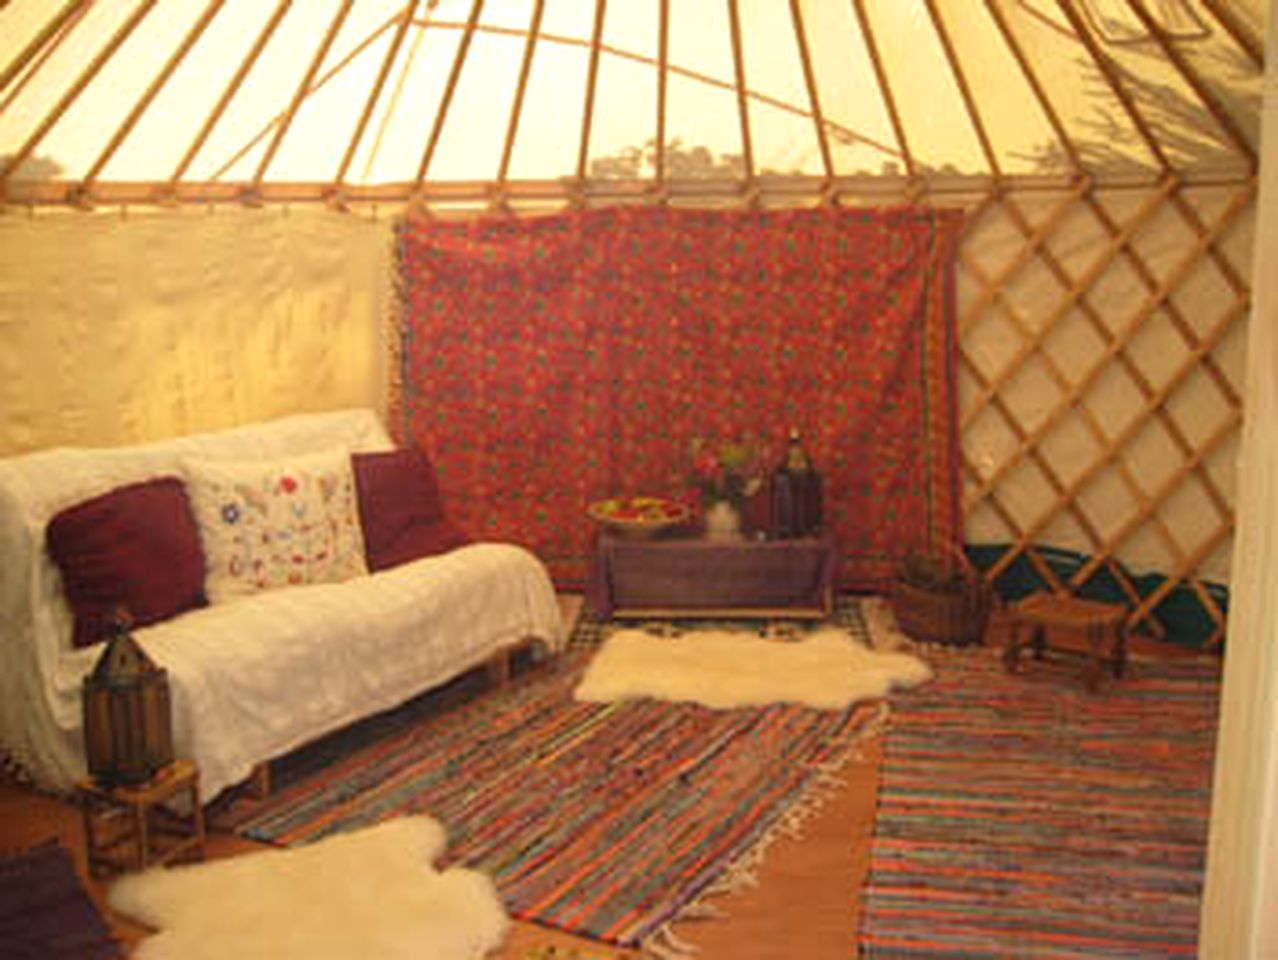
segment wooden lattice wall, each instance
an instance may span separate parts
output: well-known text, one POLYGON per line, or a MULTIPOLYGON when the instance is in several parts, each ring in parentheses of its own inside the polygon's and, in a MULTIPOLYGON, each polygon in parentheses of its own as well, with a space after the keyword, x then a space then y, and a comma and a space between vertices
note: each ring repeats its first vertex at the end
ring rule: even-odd
POLYGON ((1053 588, 1077 593, 1102 574, 1118 585, 1132 607, 1131 625, 1159 637, 1165 632, 1154 612, 1173 590, 1188 588, 1213 623, 1209 644, 1223 640, 1225 620, 1219 593, 1207 585, 1227 581, 1233 524, 1233 471, 1241 420, 1244 333, 1250 304, 1250 256, 1255 187, 1252 181, 1190 185, 1169 177, 1155 183, 1101 187, 1084 179, 1067 187, 1018 189, 1005 183, 966 197, 967 225, 959 262, 960 396, 966 526, 969 541, 1008 543, 986 574, 994 579, 1022 557, 1053 588), (1043 554, 1046 546, 1068 547, 1089 558, 1064 578, 1043 554), (1137 590, 1132 570, 1166 577, 1152 590, 1137 590))

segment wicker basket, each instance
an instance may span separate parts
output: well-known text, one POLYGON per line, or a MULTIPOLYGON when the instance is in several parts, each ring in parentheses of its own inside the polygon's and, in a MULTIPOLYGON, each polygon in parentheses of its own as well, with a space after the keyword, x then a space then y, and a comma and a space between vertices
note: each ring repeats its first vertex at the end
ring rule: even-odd
POLYGON ((993 599, 992 591, 982 575, 973 568, 962 552, 955 550, 955 563, 958 581, 944 588, 931 587, 912 582, 900 574, 893 582, 889 596, 891 607, 900 629, 910 638, 921 642, 960 645, 981 642, 987 627, 993 599))

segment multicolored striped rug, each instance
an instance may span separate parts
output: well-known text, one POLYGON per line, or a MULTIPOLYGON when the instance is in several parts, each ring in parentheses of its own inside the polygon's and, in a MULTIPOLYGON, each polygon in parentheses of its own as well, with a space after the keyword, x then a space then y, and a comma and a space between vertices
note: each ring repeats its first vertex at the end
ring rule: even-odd
MULTIPOLYGON (((293 846, 406 813, 427 813, 446 825, 449 850, 440 868, 461 863, 493 877, 512 916, 623 946, 658 943, 684 908, 739 879, 768 840, 801 821, 882 708, 869 704, 835 712, 784 705, 724 711, 653 701, 596 704, 575 702, 572 692, 593 649, 577 645, 562 658, 558 669, 536 668, 507 688, 476 694, 444 710, 428 710, 289 784, 284 764, 282 788, 264 802, 218 813, 218 824, 260 841, 293 846)), ((853 609, 852 618, 865 637, 865 626, 853 609)))
POLYGON ((861 956, 957 958, 1171 957, 1195 955, 1206 839, 1219 688, 1218 660, 1136 660, 1129 677, 1088 695, 1077 680, 1078 660, 1030 662, 1020 676, 1007 675, 991 649, 929 651, 936 677, 930 685, 894 698, 886 740, 870 878, 862 902, 861 956))

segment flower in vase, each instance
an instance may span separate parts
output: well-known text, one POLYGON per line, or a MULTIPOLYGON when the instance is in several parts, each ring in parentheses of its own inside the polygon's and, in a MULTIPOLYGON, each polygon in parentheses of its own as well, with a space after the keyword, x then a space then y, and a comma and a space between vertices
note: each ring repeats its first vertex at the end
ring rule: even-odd
POLYGON ((759 489, 762 483, 758 452, 752 443, 734 440, 713 441, 702 438, 694 438, 691 445, 692 478, 694 486, 698 489, 703 505, 726 500, 739 510, 759 489))

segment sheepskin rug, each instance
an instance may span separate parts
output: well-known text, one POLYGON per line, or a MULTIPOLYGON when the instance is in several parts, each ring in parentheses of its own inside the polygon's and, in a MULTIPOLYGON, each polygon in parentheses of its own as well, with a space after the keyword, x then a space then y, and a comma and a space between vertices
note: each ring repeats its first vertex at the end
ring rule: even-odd
POLYGON ((359 831, 336 835, 305 847, 257 852, 202 864, 147 871, 120 879, 108 892, 111 907, 159 931, 142 942, 134 956, 146 960, 189 960, 350 958, 468 960, 485 956, 503 941, 509 922, 492 882, 484 875, 463 868, 437 872, 431 865, 446 849, 443 827, 427 816, 394 818, 359 831))
POLYGON ((581 701, 603 702, 644 697, 672 701, 693 702, 722 709, 786 702, 827 709, 839 709, 859 700, 881 698, 894 688, 915 686, 932 678, 931 670, 922 660, 903 652, 874 652, 838 628, 823 628, 793 640, 773 639, 745 632, 701 630, 666 638, 636 629, 621 630, 609 636, 588 667, 574 694, 581 701))

